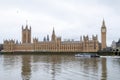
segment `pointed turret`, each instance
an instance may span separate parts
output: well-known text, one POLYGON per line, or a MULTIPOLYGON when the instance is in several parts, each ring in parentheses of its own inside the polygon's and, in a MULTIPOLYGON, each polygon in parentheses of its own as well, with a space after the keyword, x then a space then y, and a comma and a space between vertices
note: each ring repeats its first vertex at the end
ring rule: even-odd
POLYGON ((82 43, 82 36, 80 36, 80 40, 82 43))
POLYGON ((46 37, 45 38, 44 36, 43 41, 46 42, 46 37))
POLYGON ((28 21, 26 19, 26 29, 28 29, 28 21))
POLYGON ((104 19, 103 18, 102 27, 106 28, 104 19))
POLYGON ((49 35, 47 35, 47 41, 49 41, 49 35))
POLYGON ((22 31, 24 28, 22 24, 22 26, 22 31))
POLYGON ((26 23, 26 29, 28 29, 28 25, 26 23))
POLYGON ((56 39, 55 30, 54 32, 54 28, 53 26, 52 38, 51 37, 52 41, 55 41, 56 39))
POLYGON ((55 35, 54 26, 53 29, 52 35, 55 35))
POLYGON ((30 27, 30 32, 31 30, 31 25, 30 27))

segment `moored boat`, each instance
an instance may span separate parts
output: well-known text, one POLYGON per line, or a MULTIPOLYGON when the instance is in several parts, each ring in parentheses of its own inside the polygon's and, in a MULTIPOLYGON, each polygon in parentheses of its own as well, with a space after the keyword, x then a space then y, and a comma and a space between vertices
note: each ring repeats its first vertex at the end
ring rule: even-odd
POLYGON ((101 57, 97 54, 91 54, 79 53, 80 54, 75 54, 75 57, 101 57))

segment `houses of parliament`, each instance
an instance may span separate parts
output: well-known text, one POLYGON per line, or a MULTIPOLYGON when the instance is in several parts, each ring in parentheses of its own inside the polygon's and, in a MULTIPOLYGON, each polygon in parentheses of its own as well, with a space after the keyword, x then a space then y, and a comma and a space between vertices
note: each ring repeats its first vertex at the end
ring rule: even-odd
POLYGON ((101 28, 101 44, 98 40, 98 36, 97 35, 93 36, 92 35, 92 40, 89 36, 85 36, 81 37, 79 41, 70 40, 66 41, 62 41, 61 38, 62 37, 57 37, 55 33, 55 30, 53 29, 51 37, 51 41, 49 38, 49 37, 48 35, 46 39, 45 37, 43 41, 39 41, 38 38, 33 38, 31 42, 31 26, 30 28, 27 24, 24 29, 24 26, 22 26, 22 36, 21 43, 19 43, 19 42, 12 39, 10 40, 4 40, 3 47, 3 52, 98 52, 96 51, 101 50, 105 48, 106 48, 106 32, 107 32, 106 28, 105 21, 103 20, 101 28))

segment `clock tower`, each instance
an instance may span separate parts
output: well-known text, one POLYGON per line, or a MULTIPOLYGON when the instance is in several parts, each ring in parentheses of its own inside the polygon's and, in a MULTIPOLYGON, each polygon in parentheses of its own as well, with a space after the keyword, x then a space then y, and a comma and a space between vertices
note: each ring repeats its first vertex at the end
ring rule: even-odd
POLYGON ((101 49, 104 50, 102 49, 106 48, 106 31, 107 33, 105 22, 103 19, 101 30, 101 49))

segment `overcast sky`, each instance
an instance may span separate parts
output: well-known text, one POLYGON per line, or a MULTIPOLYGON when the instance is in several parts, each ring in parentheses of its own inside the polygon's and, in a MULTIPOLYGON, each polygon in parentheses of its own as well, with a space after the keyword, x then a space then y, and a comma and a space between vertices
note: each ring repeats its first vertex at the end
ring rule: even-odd
POLYGON ((67 39, 72 39, 79 40, 81 35, 82 36, 85 35, 89 35, 90 37, 93 35, 98 35, 99 42, 101 42, 101 33, 100 31, 103 19, 104 18, 107 29, 107 43, 109 47, 110 45, 113 40, 117 41, 119 38, 120 32, 120 0, 0 0, 0 43, 3 43, 3 40, 6 39, 15 39, 21 41, 21 26, 24 25, 25 27, 26 23, 26 19, 27 20, 27 24, 31 26, 32 28, 32 37, 38 37, 40 41, 44 39, 42 38, 48 34, 49 34, 51 38, 53 26, 55 30, 57 36, 61 36, 62 38, 62 40, 67 39))

